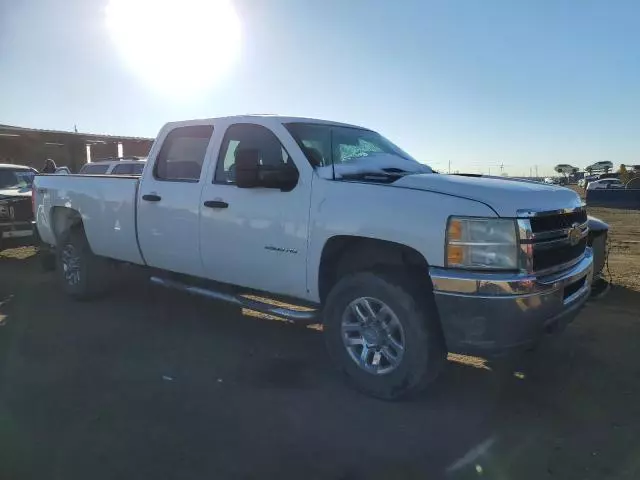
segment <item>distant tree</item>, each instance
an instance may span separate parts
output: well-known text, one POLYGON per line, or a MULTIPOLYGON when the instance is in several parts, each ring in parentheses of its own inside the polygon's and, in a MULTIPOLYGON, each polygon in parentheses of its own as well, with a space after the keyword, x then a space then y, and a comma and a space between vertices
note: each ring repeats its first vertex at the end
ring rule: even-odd
POLYGON ((590 175, 591 175, 593 171, 593 167, 591 166, 589 166, 585 168, 585 171, 590 175))
POLYGON ((618 169, 619 177, 620 181, 624 184, 625 184, 631 179, 631 175, 624 164, 621 164, 619 170, 618 169))
POLYGON ((563 175, 563 177, 567 178, 571 175, 573 175, 579 171, 579 169, 570 165, 564 164, 559 164, 554 167, 554 171, 563 175))

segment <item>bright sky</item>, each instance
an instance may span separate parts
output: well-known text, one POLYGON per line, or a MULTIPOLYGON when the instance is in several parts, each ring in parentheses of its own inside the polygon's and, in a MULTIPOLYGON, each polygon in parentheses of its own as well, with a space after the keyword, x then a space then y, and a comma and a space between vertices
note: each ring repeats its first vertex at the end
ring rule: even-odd
MULTIPOLYGON (((159 19, 150 8, 137 11, 147 19, 121 20, 120 29, 107 28, 106 0, 31 0, 27 2, 0 0, 0 123, 40 128, 72 130, 76 123, 80 131, 152 137, 165 121, 249 113, 276 113, 339 120, 376 129, 420 160, 446 172, 450 161, 452 170, 499 173, 500 163, 510 175, 526 175, 537 164, 541 175, 550 173, 554 164, 567 163, 582 167, 599 160, 640 164, 640 0, 231 0, 240 29, 239 36, 228 30, 230 22, 217 21, 210 10, 194 19, 184 12, 159 19), (171 48, 172 55, 164 55, 153 46, 172 39, 194 47, 171 48)), ((163 0, 184 6, 195 0, 163 0)))

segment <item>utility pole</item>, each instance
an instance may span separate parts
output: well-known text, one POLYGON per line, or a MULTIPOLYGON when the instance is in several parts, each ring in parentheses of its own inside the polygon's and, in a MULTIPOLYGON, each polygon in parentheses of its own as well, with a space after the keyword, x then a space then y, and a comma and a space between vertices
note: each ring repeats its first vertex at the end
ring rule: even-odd
POLYGON ((451 162, 449 159, 448 164, 448 172, 450 175, 451 171, 451 162))
POLYGON ((538 167, 539 166, 535 165, 536 178, 538 178, 538 167))
POLYGON ((529 176, 530 179, 532 176, 532 167, 530 167, 529 176))

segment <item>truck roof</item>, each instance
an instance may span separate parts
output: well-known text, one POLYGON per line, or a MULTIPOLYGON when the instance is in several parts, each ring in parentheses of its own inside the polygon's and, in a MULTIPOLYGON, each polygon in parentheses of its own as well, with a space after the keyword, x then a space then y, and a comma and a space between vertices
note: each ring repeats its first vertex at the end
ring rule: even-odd
POLYGON ((267 123, 279 124, 294 123, 309 123, 339 126, 351 128, 368 129, 360 126, 339 122, 313 118, 290 116, 285 116, 270 114, 248 114, 244 115, 240 115, 208 118, 195 120, 190 120, 170 122, 166 125, 172 127, 194 125, 206 123, 207 124, 214 124, 218 121, 225 120, 232 120, 238 122, 253 120, 257 118, 263 119, 267 123))

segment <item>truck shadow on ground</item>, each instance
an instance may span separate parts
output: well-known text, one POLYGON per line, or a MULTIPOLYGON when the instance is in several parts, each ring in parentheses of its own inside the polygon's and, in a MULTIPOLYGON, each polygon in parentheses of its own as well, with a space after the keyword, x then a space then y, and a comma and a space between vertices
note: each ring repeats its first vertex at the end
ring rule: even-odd
POLYGON ((334 370, 325 352, 321 332, 255 316, 226 305, 150 286, 138 279, 126 280, 115 295, 94 303, 74 303, 62 295, 50 274, 41 273, 35 260, 0 262, 0 291, 14 299, 0 307, 6 325, 0 328, 0 426, 0 478, 205 478, 400 478, 481 478, 562 478, 638 478, 640 426, 632 419, 640 418, 639 381, 640 293, 615 287, 605 298, 589 306, 565 333, 548 338, 535 352, 497 362, 451 355, 447 370, 429 391, 411 400, 395 403, 377 401, 350 390, 334 370))

